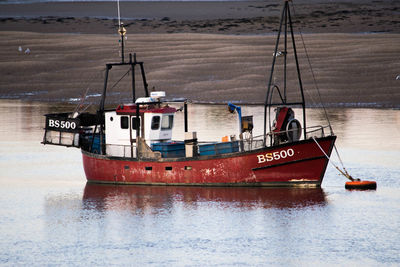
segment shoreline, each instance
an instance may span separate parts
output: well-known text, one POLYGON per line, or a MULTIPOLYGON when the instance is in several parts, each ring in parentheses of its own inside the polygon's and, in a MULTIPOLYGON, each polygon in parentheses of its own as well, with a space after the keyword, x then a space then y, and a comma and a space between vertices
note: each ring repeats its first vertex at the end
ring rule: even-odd
MULTIPOLYGON (((314 105, 310 106, 306 104, 306 108, 311 109, 324 109, 322 108, 331 109, 368 109, 391 110, 400 110, 400 105, 390 106, 378 106, 373 103, 323 103, 323 105, 318 106, 314 105)), ((55 99, 51 99, 46 101, 42 100, 33 100, 25 98, 4 98, 0 97, 0 102, 17 102, 30 103, 40 105, 53 105, 56 107, 60 107, 60 105, 71 106, 75 106, 80 104, 78 102, 62 101, 55 99)), ((212 105, 223 106, 227 105, 228 101, 224 102, 204 102, 190 101, 189 104, 200 105, 212 105)), ((243 106, 263 106, 263 103, 255 103, 237 102, 233 101, 233 104, 243 106)), ((85 103, 85 105, 89 106, 88 110, 96 111, 98 105, 100 104, 97 102, 85 103)), ((114 109, 117 105, 121 104, 118 102, 113 103, 109 103, 106 108, 114 109)), ((177 102, 171 101, 164 101, 167 103, 175 103, 177 102)), ((302 108, 299 106, 295 106, 295 108, 302 108)))
MULTIPOLYGON (((279 25, 279 19, 281 11, 281 4, 275 0, 255 1, 146 1, 120 2, 122 20, 128 33, 207 33, 245 35, 256 35, 276 32, 279 25)), ((100 34, 115 33, 118 22, 117 17, 117 7, 115 2, 81 2, 43 2, 27 4, 1 4, 0 15, 0 31, 21 31, 57 33, 93 33, 100 34)), ((293 22, 295 26, 305 33, 336 33, 371 32, 400 33, 400 4, 389 0, 365 0, 341 1, 335 0, 327 2, 320 0, 296 0, 293 22)))

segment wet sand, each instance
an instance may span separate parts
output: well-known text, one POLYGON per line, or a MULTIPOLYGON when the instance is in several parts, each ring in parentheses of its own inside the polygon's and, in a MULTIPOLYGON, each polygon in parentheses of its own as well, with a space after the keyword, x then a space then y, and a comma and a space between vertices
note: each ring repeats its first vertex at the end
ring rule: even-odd
MULTIPOLYGON (((261 103, 265 97, 265 90, 270 68, 275 36, 241 36, 206 34, 138 34, 129 36, 127 43, 127 51, 136 51, 138 60, 144 61, 149 85, 157 90, 165 90, 170 97, 187 97, 195 101, 208 102, 221 102, 233 100, 251 103, 261 103)), ((64 34, 52 34, 17 32, 0 32, 0 56, 2 60, 0 64, 1 79, 0 91, 3 98, 24 98, 43 101, 62 100, 79 97, 90 87, 89 96, 102 91, 105 63, 119 61, 118 36, 114 35, 64 34), (18 46, 29 47, 32 52, 28 55, 18 51, 18 46)), ((399 74, 400 34, 308 34, 304 36, 311 61, 324 102, 331 104, 350 103, 360 103, 365 106, 390 107, 398 106, 400 97, 399 82, 396 78, 399 74)), ((299 47, 299 53, 306 96, 310 102, 313 98, 317 102, 314 86, 303 49, 299 47)), ((123 97, 128 98, 131 78, 127 77, 112 91, 116 94, 120 90, 123 97)), ((110 85, 117 81, 125 72, 116 70, 110 81, 110 85)), ((289 88, 296 86, 296 75, 289 75, 289 88)), ((275 77, 278 85, 283 85, 277 81, 283 76, 278 67, 275 77)), ((294 71, 294 62, 289 60, 289 70, 294 71)))
MULTIPOLYGON (((186 97, 197 102, 223 102, 232 100, 247 103, 263 103, 271 62, 280 7, 268 2, 214 2, 128 2, 132 11, 129 19, 123 19, 128 31, 127 52, 136 52, 139 60, 144 61, 149 85, 157 90, 165 90, 170 97, 186 97), (141 9, 152 5, 152 14, 133 20, 141 9), (170 5, 177 5, 174 12, 168 12, 170 5)), ((44 3, 32 5, 1 5, 0 37, 0 97, 47 101, 61 101, 76 100, 89 88, 89 101, 97 102, 95 95, 101 92, 103 84, 104 63, 119 60, 118 36, 115 31, 116 20, 101 18, 111 3, 98 3, 44 3), (30 49, 30 54, 25 54, 26 47, 30 49), (20 45, 23 51, 17 51, 20 45), (67 13, 72 9, 74 14, 67 13)), ((399 4, 394 1, 346 1, 317 5, 304 1, 296 1, 296 21, 301 25, 304 39, 323 99, 327 105, 337 106, 400 107, 400 80, 395 79, 399 75, 400 47, 399 12, 399 4)), ((296 35, 307 101, 310 105, 319 102, 300 38, 296 35)), ((114 90, 110 101, 117 101, 117 95, 129 100, 130 77, 126 77, 114 90)), ((111 77, 111 84, 119 79, 125 72, 120 71, 111 77)), ((296 86, 296 76, 289 75, 289 88, 296 86)), ((279 80, 282 76, 279 67, 273 80, 280 86, 279 80)), ((294 70, 294 62, 289 60, 289 69, 294 70)))

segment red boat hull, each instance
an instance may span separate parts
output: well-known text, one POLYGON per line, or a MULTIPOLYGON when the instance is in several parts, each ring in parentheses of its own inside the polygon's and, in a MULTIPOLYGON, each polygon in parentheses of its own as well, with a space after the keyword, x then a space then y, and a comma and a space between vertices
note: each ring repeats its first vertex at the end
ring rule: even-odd
MULTIPOLYGON (((85 174, 89 182, 127 184, 172 185, 245 186, 320 186, 322 182, 328 162, 327 158, 315 142, 311 139, 246 152, 226 154, 214 156, 201 156, 193 158, 184 158, 153 160, 142 160, 121 158, 95 154, 82 151, 85 174)), ((326 154, 330 156, 336 137, 330 136, 317 139, 317 141, 326 154)))

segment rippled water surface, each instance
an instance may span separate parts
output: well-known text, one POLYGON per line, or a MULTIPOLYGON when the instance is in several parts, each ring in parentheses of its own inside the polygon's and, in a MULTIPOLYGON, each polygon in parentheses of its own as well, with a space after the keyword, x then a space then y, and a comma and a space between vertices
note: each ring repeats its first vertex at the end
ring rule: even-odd
MULTIPOLYGON (((339 175, 333 167, 329 166, 321 189, 261 188, 134 186, 122 186, 86 184, 79 149, 40 145, 44 123, 43 114, 63 110, 52 105, 1 100, 0 108, 0 264, 7 266, 34 265, 115 265, 152 266, 269 265, 346 265, 371 266, 400 264, 400 110, 348 109, 328 109, 334 130, 338 137, 337 145, 347 168, 353 176, 377 181, 377 191, 348 191, 344 189, 345 178, 339 175)), ((235 114, 229 114, 224 106, 195 105, 190 107, 190 130, 197 131, 200 138, 216 139, 235 130, 235 114)), ((256 113, 256 132, 261 133, 262 107, 244 107, 244 113, 256 113)), ((310 122, 322 123, 321 110, 311 110, 307 115, 310 122)), ((182 127, 181 113, 176 121, 177 127, 182 127)), ((181 137, 181 133, 174 132, 175 139, 181 137)))

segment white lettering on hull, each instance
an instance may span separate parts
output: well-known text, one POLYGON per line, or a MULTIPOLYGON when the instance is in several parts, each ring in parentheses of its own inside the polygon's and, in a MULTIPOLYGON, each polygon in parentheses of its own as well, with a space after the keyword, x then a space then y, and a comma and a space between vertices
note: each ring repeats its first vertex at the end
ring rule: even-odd
POLYGON ((259 155, 257 155, 258 161, 258 163, 262 163, 274 161, 287 158, 289 157, 293 157, 295 152, 294 151, 292 148, 289 148, 289 149, 278 151, 268 153, 259 155))

